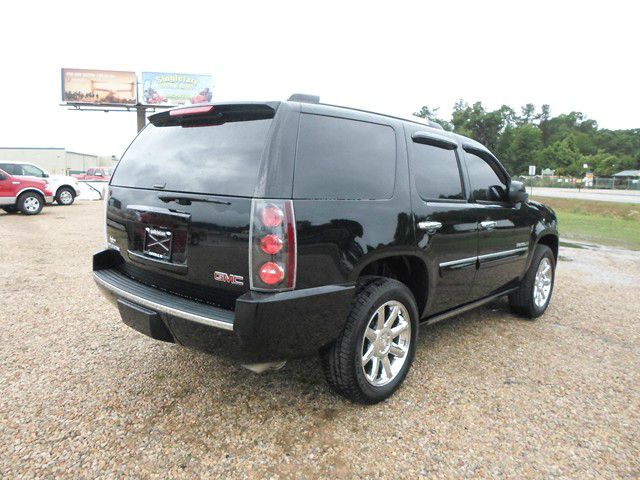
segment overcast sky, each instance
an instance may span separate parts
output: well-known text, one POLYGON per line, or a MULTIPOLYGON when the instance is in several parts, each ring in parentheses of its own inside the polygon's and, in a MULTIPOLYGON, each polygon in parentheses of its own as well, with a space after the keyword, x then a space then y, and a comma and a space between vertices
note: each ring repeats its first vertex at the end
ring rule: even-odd
POLYGON ((326 102, 407 115, 426 105, 440 108, 440 117, 448 118, 455 100, 480 101, 492 109, 504 104, 519 108, 523 103, 551 104, 553 115, 579 109, 605 128, 640 128, 640 1, 563 2, 555 1, 359 2, 302 1, 218 2, 122 2, 105 0, 101 2, 11 2, 4 5, 0 25, 2 51, 0 85, 3 112, 0 116, 0 146, 57 147, 88 153, 121 155, 136 133, 135 113, 72 112, 61 107, 60 67, 211 74, 214 78, 214 100, 280 100, 295 92, 318 94, 326 102))

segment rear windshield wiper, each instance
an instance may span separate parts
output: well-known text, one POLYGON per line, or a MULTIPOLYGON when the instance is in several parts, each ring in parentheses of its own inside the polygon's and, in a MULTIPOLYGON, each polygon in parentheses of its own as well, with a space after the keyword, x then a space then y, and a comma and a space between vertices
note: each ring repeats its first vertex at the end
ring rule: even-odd
POLYGON ((166 203, 175 202, 181 205, 191 205, 192 202, 198 202, 211 203, 223 205, 231 205, 230 202, 223 201, 210 199, 185 196, 177 196, 159 196, 158 198, 162 201, 166 203))

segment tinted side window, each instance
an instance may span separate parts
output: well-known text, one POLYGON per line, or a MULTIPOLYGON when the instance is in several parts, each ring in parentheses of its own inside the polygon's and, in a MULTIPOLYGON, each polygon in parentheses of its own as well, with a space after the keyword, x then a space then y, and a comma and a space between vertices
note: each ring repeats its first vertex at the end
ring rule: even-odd
POLYGON ((475 200, 494 201, 505 201, 507 197, 507 186, 504 182, 487 162, 480 157, 467 151, 465 154, 467 162, 467 166, 475 200))
POLYGON ((301 117, 296 159, 294 183, 294 197, 310 199, 386 199, 392 197, 395 181, 396 151, 395 132, 390 126, 339 118, 308 114, 302 114, 301 117))
POLYGON ((414 178, 415 186, 420 197, 426 200, 431 199, 464 199, 461 178, 457 156, 455 150, 449 150, 430 145, 410 142, 411 173, 414 178))
POLYGON ((22 168, 23 171, 23 175, 37 177, 43 177, 44 175, 42 170, 34 166, 30 165, 23 165, 22 168))
POLYGON ((16 164, 0 163, 0 169, 4 170, 6 172, 11 175, 22 175, 22 170, 21 165, 16 164))

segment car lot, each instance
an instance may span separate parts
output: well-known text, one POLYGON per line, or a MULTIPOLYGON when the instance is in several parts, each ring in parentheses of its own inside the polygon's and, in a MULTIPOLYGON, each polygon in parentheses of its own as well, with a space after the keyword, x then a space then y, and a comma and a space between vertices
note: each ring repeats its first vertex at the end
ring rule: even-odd
POLYGON ((403 388, 387 402, 368 408, 351 404, 329 392, 315 359, 290 362, 282 371, 259 376, 225 360, 151 340, 122 325, 116 310, 102 298, 91 279, 91 254, 102 246, 102 202, 80 201, 70 207, 48 207, 37 217, 0 214, 0 291, 2 295, 0 360, 0 477, 196 477, 387 477, 414 478, 420 475, 438 477, 479 476, 593 478, 637 478, 640 474, 640 329, 638 318, 638 285, 640 281, 640 254, 619 250, 562 248, 554 300, 545 316, 533 323, 510 315, 505 300, 422 330, 415 363, 403 388))

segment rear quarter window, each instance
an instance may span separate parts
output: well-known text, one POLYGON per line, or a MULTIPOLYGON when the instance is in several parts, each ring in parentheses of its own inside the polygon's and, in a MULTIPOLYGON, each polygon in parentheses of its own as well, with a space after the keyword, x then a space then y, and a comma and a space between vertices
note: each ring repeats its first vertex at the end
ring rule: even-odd
POLYGON ((294 179, 294 199, 387 199, 392 197, 395 183, 396 155, 396 138, 394 128, 385 125, 341 118, 310 114, 301 115, 296 157, 294 179))

